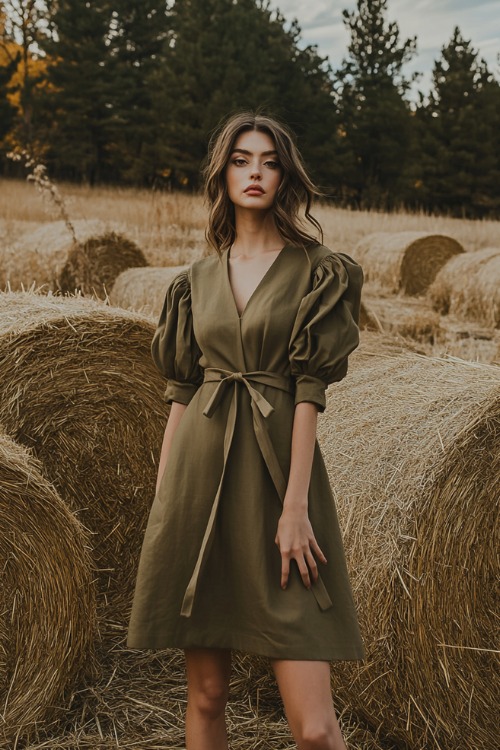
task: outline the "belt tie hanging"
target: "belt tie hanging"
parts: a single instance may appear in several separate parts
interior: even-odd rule
[[[237,411],[237,387],[242,384],[250,394],[254,431],[258,445],[280,500],[283,504],[287,484],[270,438],[265,419],[274,411],[273,407],[261,393],[250,384],[254,382],[270,386],[293,394],[293,385],[289,378],[274,372],[258,371],[243,373],[230,371],[220,368],[206,368],[204,374],[204,382],[219,382],[203,412],[210,419],[218,407],[227,389],[233,384],[233,391],[224,435],[223,468],[193,573],[185,592],[180,615],[190,617],[201,569],[208,556],[215,530],[215,522],[221,496],[228,456],[235,430]],[[322,610],[327,610],[332,606],[332,602],[319,575],[317,581],[312,583],[311,590]]]

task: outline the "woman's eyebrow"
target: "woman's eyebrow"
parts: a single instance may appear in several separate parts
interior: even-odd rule
[[[233,149],[232,153],[240,153],[246,155],[252,155],[252,152],[242,149]],[[278,155],[278,152],[275,150],[268,150],[270,151],[265,151],[261,154],[262,156],[273,155]]]

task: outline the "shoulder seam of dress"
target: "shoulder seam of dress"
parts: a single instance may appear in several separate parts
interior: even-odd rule
[[[311,264],[315,267],[318,263],[327,258],[336,255],[336,252],[324,245],[320,243],[316,244],[308,254],[311,260]],[[312,257],[315,255],[317,257]]]
[[[317,270],[320,266],[329,261],[334,261],[341,262],[341,258],[340,258],[338,253],[329,249],[324,246],[327,251],[327,254],[323,255],[316,259],[316,261],[313,265],[313,272]]]
[[[176,274],[172,280],[172,284],[176,283],[177,284],[182,284],[184,283],[190,286],[191,279],[189,267],[180,271]]]
[[[360,265],[356,260],[346,253],[342,251],[334,251],[326,248],[324,248],[328,250],[328,254],[322,256],[318,259],[313,268],[314,271],[322,264],[326,261],[336,261],[346,267],[345,261],[355,265]]]

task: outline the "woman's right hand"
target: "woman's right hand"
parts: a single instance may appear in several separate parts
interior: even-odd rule
[[[304,586],[309,589],[318,578],[317,558],[321,563],[326,564],[327,560],[317,541],[310,522],[307,511],[303,509],[285,507],[279,520],[275,542],[279,548],[282,559],[281,576],[281,588],[286,589],[289,579],[291,559],[296,561]]]

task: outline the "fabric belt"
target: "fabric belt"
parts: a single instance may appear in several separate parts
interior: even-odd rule
[[[184,595],[180,616],[190,617],[201,569],[208,556],[215,532],[215,522],[222,491],[228,456],[235,430],[237,411],[237,389],[239,385],[244,385],[250,395],[254,430],[258,445],[280,500],[283,504],[287,484],[270,438],[265,420],[275,409],[262,394],[252,386],[251,382],[267,385],[293,394],[293,385],[291,379],[271,371],[234,372],[219,368],[206,368],[204,372],[204,382],[219,382],[203,412],[210,419],[218,407],[225,392],[232,382],[234,386],[224,435],[223,468],[195,567]],[[322,610],[327,610],[333,605],[320,576],[317,581],[312,583],[311,590]]]

